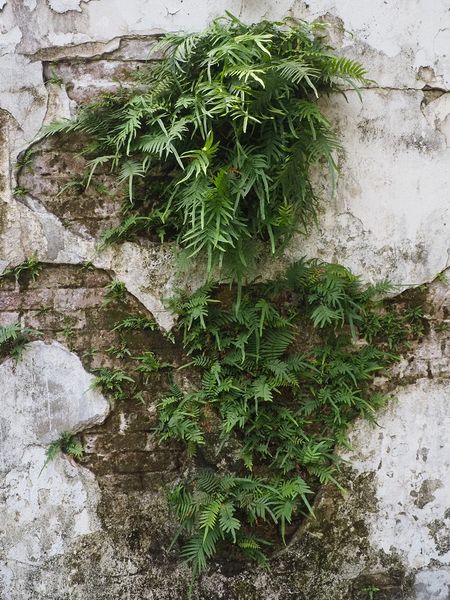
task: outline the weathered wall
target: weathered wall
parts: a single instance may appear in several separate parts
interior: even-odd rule
[[[42,125],[57,116],[70,116],[78,104],[102,89],[111,89],[147,56],[152,34],[179,29],[198,29],[226,9],[246,20],[292,16],[331,22],[333,43],[345,54],[363,61],[375,83],[359,99],[354,92],[328,100],[325,107],[343,139],[345,151],[334,197],[324,188],[319,228],[309,240],[295,239],[288,251],[288,257],[310,255],[344,263],[369,281],[389,278],[403,287],[431,281],[450,264],[450,12],[447,0],[385,1],[360,2],[356,0],[195,2],[191,0],[0,0],[0,270],[34,254],[48,265],[35,283],[4,285],[0,291],[0,323],[19,320],[44,331],[44,341],[31,343],[18,367],[8,360],[0,364],[0,600],[115,598],[150,599],[185,598],[189,575],[167,548],[173,526],[167,516],[161,489],[182,470],[184,457],[180,449],[158,450],[153,435],[157,391],[166,384],[162,375],[150,383],[144,403],[120,402],[110,408],[102,396],[90,390],[89,370],[101,364],[116,364],[106,350],[117,338],[110,331],[111,322],[132,311],[146,316],[149,310],[165,329],[173,322],[162,302],[176,283],[170,250],[151,243],[126,243],[103,252],[96,251],[97,234],[117,220],[118,198],[57,192],[83,164],[73,145],[38,144],[32,166],[16,177],[16,157],[34,141]],[[374,599],[443,600],[450,598],[450,451],[449,442],[450,286],[435,280],[425,298],[430,330],[382,385],[396,397],[379,418],[377,428],[358,422],[352,431],[352,469],[345,473],[346,497],[325,488],[316,501],[318,520],[305,523],[286,549],[274,556],[272,572],[215,564],[194,593],[200,598],[344,600],[368,598],[370,585],[379,589]],[[89,459],[82,467],[61,458],[42,470],[46,445],[62,431],[83,431]],[[123,306],[103,305],[104,291],[112,276],[125,282],[129,293]],[[153,332],[132,343],[177,359],[162,336]],[[20,198],[12,196],[16,184],[30,190]],[[94,270],[80,268],[88,260],[93,262]],[[56,75],[64,85],[52,83]]]

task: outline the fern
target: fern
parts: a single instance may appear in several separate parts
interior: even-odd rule
[[[53,124],[44,134],[64,135],[79,131],[87,140],[88,171],[82,184],[92,184],[97,169],[109,167],[128,197],[121,225],[104,233],[101,245],[147,236],[174,241],[187,260],[195,259],[205,266],[207,284],[190,295],[182,291],[168,303],[178,318],[172,340],[180,339],[188,358],[182,368],[195,368],[196,376],[186,390],[173,384],[158,403],[160,440],[184,443],[189,457],[199,454],[198,463],[216,464],[207,471],[192,470],[168,495],[183,543],[181,553],[197,574],[205,570],[210,559],[228,545],[263,563],[268,541],[254,535],[254,529],[277,527],[282,542],[286,541],[290,525],[312,511],[310,498],[322,483],[339,484],[335,446],[345,442],[348,425],[358,414],[371,419],[385,398],[370,392],[371,379],[396,359],[391,348],[423,331],[423,316],[417,309],[401,315],[378,299],[390,289],[387,282],[368,288],[344,267],[315,260],[295,262],[276,281],[251,284],[255,265],[267,247],[273,255],[285,247],[296,230],[306,231],[316,219],[316,201],[310,179],[311,170],[324,164],[333,184],[340,143],[318,102],[324,95],[370,84],[363,65],[336,55],[325,42],[319,25],[290,21],[246,25],[229,13],[198,34],[166,34],[159,44],[164,59],[140,68],[135,85],[105,94],[80,109],[76,119]],[[119,400],[136,395],[136,380],[121,370],[98,369],[95,384]],[[169,366],[149,351],[136,358],[135,376],[147,384],[151,375]],[[154,328],[154,321],[130,315],[113,326],[119,333]],[[124,299],[125,285],[115,281],[109,286],[106,302]],[[231,291],[212,281],[231,281]],[[203,455],[205,445],[213,446]],[[126,345],[117,350],[126,354]]]
[[[129,201],[136,207],[120,226],[103,234],[103,244],[120,242],[136,235],[156,234],[161,239],[172,238],[193,257],[204,257],[208,275],[218,269],[233,280],[241,282],[259,251],[260,243],[269,242],[272,253],[286,244],[299,224],[306,228],[315,218],[315,200],[309,178],[311,167],[323,160],[327,161],[332,177],[336,169],[333,154],[339,147],[330,123],[323,115],[316,100],[323,95],[347,85],[366,85],[365,69],[355,61],[334,55],[318,33],[318,26],[292,21],[246,25],[229,13],[198,34],[169,34],[160,41],[165,57],[157,64],[151,63],[139,71],[136,86],[101,96],[81,109],[76,119],[54,123],[44,131],[46,136],[82,132],[88,139],[86,150],[89,156],[86,185],[91,183],[99,166],[108,165],[125,188]],[[166,183],[161,190],[161,173]]]
[[[376,318],[380,319],[378,294],[388,288],[386,283],[370,288],[364,287],[358,278],[339,265],[303,260],[290,266],[284,275],[274,282],[246,286],[239,304],[220,286],[208,285],[190,296],[182,293],[169,304],[179,314],[177,327],[184,335],[184,346],[192,358],[181,368],[194,367],[201,376],[194,390],[185,393],[175,386],[159,405],[160,435],[163,440],[174,439],[185,442],[191,455],[201,450],[210,436],[216,436],[216,463],[223,466],[223,450],[231,443],[239,461],[233,472],[201,472],[190,482],[179,484],[171,501],[186,541],[182,554],[197,574],[205,569],[209,558],[227,544],[232,544],[259,560],[264,560],[264,540],[249,541],[247,533],[258,522],[277,525],[282,542],[286,540],[289,525],[303,514],[312,514],[310,497],[319,484],[330,483],[338,486],[339,461],[334,452],[335,446],[344,442],[348,425],[357,414],[373,420],[374,412],[386,399],[370,393],[369,385],[374,375],[388,366],[395,358],[386,350],[384,342],[374,345]],[[402,318],[414,324],[423,317],[419,309],[405,310]],[[385,306],[386,316],[398,321],[399,317]],[[300,353],[298,348],[305,340],[305,329],[309,347]]]
[[[22,327],[19,323],[14,323],[0,327],[0,354],[4,356],[9,355],[17,361],[22,357],[22,354],[26,344],[34,338],[42,335],[42,333],[34,329],[26,327]]]
[[[83,445],[75,435],[69,432],[62,432],[58,438],[49,445],[46,451],[46,459],[40,473],[41,473],[50,461],[54,460],[60,453],[76,460],[81,460],[84,455]]]
[[[42,269],[42,265],[35,256],[30,256],[26,260],[14,267],[5,270],[0,276],[0,283],[2,279],[15,279],[16,282],[20,282],[22,280],[27,277],[32,281],[35,281],[39,275]]]

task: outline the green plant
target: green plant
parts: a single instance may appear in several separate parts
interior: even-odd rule
[[[53,84],[58,86],[62,86],[64,85],[64,81],[54,68],[50,68],[50,76],[46,78],[45,83],[49,84]]]
[[[86,151],[90,158],[87,186],[98,167],[108,165],[126,187],[129,201],[134,207],[148,206],[147,214],[134,213],[118,228],[105,235],[104,242],[118,241],[139,230],[151,228],[161,237],[174,237],[192,256],[205,255],[208,273],[223,266],[228,277],[241,282],[264,242],[268,243],[272,253],[287,242],[299,225],[305,229],[315,218],[315,200],[309,177],[311,167],[323,159],[328,163],[331,175],[336,169],[334,154],[340,148],[330,123],[320,110],[317,101],[321,96],[367,82],[365,69],[358,63],[335,55],[321,36],[322,26],[290,21],[245,25],[228,12],[226,17],[216,19],[204,32],[186,35],[172,34],[163,37],[164,59],[137,72],[137,86],[104,95],[82,108],[75,120],[52,123],[46,134],[81,132],[90,138]]]
[[[28,188],[20,186],[18,186],[14,189],[13,194],[13,196],[16,198],[22,198],[26,196],[30,191]]]
[[[448,283],[448,276],[446,272],[444,271],[442,272],[441,272],[436,276],[435,280],[441,283],[446,284]]]
[[[14,267],[6,269],[0,276],[0,281],[3,279],[15,279],[17,282],[22,279],[27,277],[33,281],[35,281],[39,275],[42,269],[42,265],[35,256],[31,256],[21,263]]]
[[[182,484],[177,485],[170,494],[170,502],[175,508],[175,514],[182,525],[177,535],[184,533],[190,537],[182,551],[182,556],[192,564],[194,576],[206,569],[208,559],[213,558],[219,544],[225,540],[234,544],[248,557],[263,563],[267,560],[262,548],[270,544],[266,540],[260,539],[248,531],[249,526],[270,521],[280,523],[283,537],[286,525],[291,523],[297,497],[302,496],[308,505],[307,495],[313,493],[300,477],[281,481],[269,481],[251,477],[236,477],[229,475],[219,476],[211,471],[204,471],[197,475],[192,489]]]
[[[69,432],[62,432],[58,438],[49,445],[46,451],[46,459],[40,473],[42,472],[48,463],[56,458],[60,453],[69,457],[79,460],[83,458],[84,452],[82,444],[77,437],[77,436]]]
[[[113,280],[106,288],[104,304],[107,305],[113,302],[119,302],[124,300],[126,296],[127,291],[125,283],[118,280]]]
[[[439,321],[441,322],[437,322],[434,324],[434,328],[436,332],[440,333],[448,331],[450,328],[450,323],[445,321]]]
[[[119,345],[114,345],[110,347],[106,350],[107,353],[117,358],[124,358],[131,357],[131,352],[129,349],[125,340],[121,340]]]
[[[171,440],[184,444],[191,459],[189,474],[169,494],[169,503],[178,520],[183,554],[198,575],[210,559],[226,545],[264,562],[264,548],[274,537],[273,526],[285,542],[292,524],[313,511],[309,499],[323,482],[339,485],[336,446],[347,443],[347,428],[356,415],[372,419],[385,398],[371,389],[372,378],[398,358],[391,352],[422,330],[424,317],[414,308],[407,313],[379,300],[391,287],[386,281],[368,288],[342,266],[314,261],[299,261],[272,283],[253,283],[253,267],[267,247],[272,254],[287,244],[296,230],[306,231],[316,218],[316,201],[310,181],[311,167],[326,162],[333,181],[339,144],[330,123],[318,107],[319,97],[367,83],[365,68],[351,60],[335,56],[321,35],[321,26],[290,21],[245,25],[228,13],[199,34],[163,36],[161,46],[166,54],[160,62],[138,70],[136,85],[103,95],[81,109],[75,120],[54,123],[47,134],[80,132],[89,139],[84,152],[90,164],[82,185],[89,186],[99,168],[109,167],[125,189],[128,202],[121,225],[103,234],[102,245],[145,235],[176,241],[181,254],[203,260],[207,284],[191,295],[181,292],[169,302],[178,319],[172,341],[181,339],[188,361],[181,367],[191,374],[187,385],[178,384],[175,374],[169,391],[158,404],[160,441]],[[134,379],[121,370],[99,369],[94,383],[117,398],[144,398]],[[147,385],[150,375],[166,366],[151,352],[144,352],[135,371]],[[116,323],[112,331],[122,332],[156,328],[152,319],[130,316]],[[124,299],[125,285],[113,281],[106,299]],[[215,282],[226,279],[232,283],[228,289]]]
[[[93,370],[96,376],[92,385],[99,388],[103,391],[110,394],[114,400],[122,400],[127,398],[128,394],[127,384],[135,384],[135,380],[120,369],[111,369],[104,367]]]
[[[215,481],[237,477],[233,490],[240,494],[239,482],[244,478],[246,485],[255,480],[258,485],[290,490],[289,500],[285,502],[287,513],[264,512],[279,529],[284,540],[286,523],[311,510],[306,490],[311,491],[326,482],[337,484],[336,475],[339,466],[334,451],[336,445],[345,444],[348,425],[357,414],[373,420],[375,411],[386,399],[370,390],[372,376],[387,367],[396,357],[380,344],[367,342],[364,329],[368,317],[379,312],[379,294],[387,288],[386,283],[364,289],[359,279],[341,266],[312,261],[300,261],[291,266],[284,276],[273,282],[246,286],[239,306],[233,294],[221,287],[209,285],[188,296],[182,293],[170,303],[178,317],[177,326],[183,336],[183,345],[191,360],[182,367],[198,370],[200,382],[190,392],[173,385],[169,395],[161,400],[159,408],[161,438],[183,441],[192,457],[207,444],[213,446]],[[204,559],[212,555],[219,540],[238,541],[216,521],[214,533],[205,533],[200,516],[212,503],[218,515],[223,506],[231,501],[227,493],[204,497],[204,492],[195,481],[178,487],[171,501],[184,533],[189,535],[182,554],[191,561],[195,572],[204,567]],[[245,506],[250,513],[241,517],[244,529],[253,527],[252,511],[257,509],[247,497]],[[185,497],[183,490],[197,498],[198,508],[187,511],[179,504]],[[233,475],[221,466],[231,450],[233,457]],[[242,512],[240,504],[234,508]]]
[[[42,335],[42,333],[34,329],[26,327],[23,327],[18,323],[0,326],[0,354],[4,356],[10,355],[17,361],[21,358],[25,345],[34,338]]]
[[[375,594],[377,594],[380,590],[381,589],[373,585],[371,585],[366,588],[362,591],[366,592],[368,600],[374,600],[375,598]]]
[[[151,351],[146,351],[141,355],[133,358],[139,361],[139,365],[135,370],[143,376],[144,385],[147,385],[150,379],[151,375],[163,369],[172,368],[173,365],[171,363],[163,362]]]
[[[424,335],[425,331],[425,318],[422,306],[413,306],[402,309],[387,305],[379,311],[371,312],[364,317],[364,329],[366,339],[370,342],[375,340],[379,343],[383,343],[391,350],[395,349],[398,352],[404,349],[408,349],[412,340],[416,339]]]
[[[51,305],[46,305],[48,306],[43,306],[37,309],[36,310],[36,314],[39,316],[43,316],[47,314],[53,310],[53,306]]]
[[[61,195],[68,190],[71,190],[79,194],[83,193],[87,187],[87,180],[86,176],[74,176],[64,185],[62,186],[57,195],[57,197]]]
[[[34,158],[35,151],[29,149],[20,154],[16,162],[17,167],[19,170],[27,168],[30,168]]]
[[[95,266],[91,261],[87,261],[83,263],[82,268],[81,266],[82,271],[85,271],[90,272],[95,270]]]
[[[61,334],[65,339],[71,349],[72,342],[75,335],[75,330],[74,328],[75,320],[73,317],[65,316],[63,319],[63,326],[61,330]]]
[[[141,330],[148,330],[152,331],[158,328],[157,323],[151,318],[140,316],[135,316],[131,315],[115,323],[112,331]]]

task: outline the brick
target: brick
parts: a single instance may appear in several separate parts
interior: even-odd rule
[[[66,309],[71,310],[95,307],[102,303],[104,296],[103,290],[97,289],[90,289],[80,288],[76,289],[68,288],[54,290],[54,305],[55,309],[64,310]]]
[[[0,326],[3,326],[15,323],[19,321],[20,317],[18,312],[0,312]]]
[[[138,473],[171,470],[176,469],[176,464],[170,454],[166,452],[151,453],[134,451],[128,452],[116,452],[109,454],[109,458],[112,470],[117,473]]]
[[[38,309],[53,306],[53,302],[54,290],[47,288],[41,288],[37,289],[28,289],[21,293],[21,305],[23,309]]]
[[[18,291],[4,291],[0,288],[0,311],[16,311],[20,309],[22,299]]]
[[[83,311],[71,312],[64,313],[53,311],[44,312],[31,310],[26,312],[24,316],[26,322],[28,326],[40,329],[57,331],[62,329],[66,326],[71,328],[74,330],[82,330],[86,325],[86,319]]]
[[[108,432],[99,434],[87,434],[83,437],[86,442],[86,451],[103,454],[120,451],[142,451],[146,450],[147,436],[144,432],[127,432],[124,434]]]

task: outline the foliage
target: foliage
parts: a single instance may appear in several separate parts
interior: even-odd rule
[[[301,495],[307,504],[306,495],[312,493],[307,484],[299,477],[290,479],[267,482],[266,480],[253,477],[236,477],[231,475],[219,476],[210,470],[198,473],[192,489],[180,483],[172,491],[170,497],[171,504],[175,507],[175,513],[181,524],[181,531],[190,537],[182,551],[182,557],[191,562],[194,574],[198,574],[206,568],[207,560],[213,557],[220,542],[227,541],[235,544],[248,557],[264,562],[266,558],[261,548],[269,542],[259,539],[247,531],[249,525],[270,521],[281,524],[283,536],[286,524],[291,522],[295,506],[295,499]]]
[[[151,375],[164,369],[172,368],[173,364],[161,361],[154,353],[150,351],[146,351],[141,355],[134,358],[139,361],[139,365],[136,370],[136,371],[142,375],[144,384],[147,385],[149,382]]]
[[[381,310],[379,297],[389,286],[385,283],[364,289],[359,279],[341,266],[313,261],[299,261],[291,266],[284,276],[272,282],[247,286],[238,305],[234,294],[220,286],[208,285],[190,296],[181,293],[170,304],[179,316],[178,325],[190,361],[184,366],[198,370],[200,384],[185,392],[175,385],[159,405],[161,438],[185,442],[192,456],[215,438],[216,461],[214,477],[218,487],[207,494],[198,480],[177,487],[171,501],[184,533],[189,536],[182,554],[191,561],[195,571],[202,570],[221,539],[237,544],[236,532],[223,528],[219,515],[230,506],[230,519],[239,514],[244,529],[252,526],[256,517],[275,522],[284,540],[286,524],[295,516],[310,510],[307,494],[319,484],[336,482],[337,461],[334,451],[336,444],[345,444],[348,424],[358,415],[371,419],[385,398],[369,389],[372,378],[396,358],[390,351],[389,344],[370,333],[370,343],[365,334],[366,322]],[[255,486],[268,486],[275,495],[263,494],[268,506],[261,507],[259,493],[251,501],[244,492],[252,481]],[[229,489],[231,475],[223,467],[224,451],[229,458],[230,448],[237,478]],[[280,490],[289,490],[289,498],[284,500],[285,513],[274,510],[277,500]],[[214,524],[206,530],[205,522]]]
[[[127,289],[125,283],[118,280],[113,280],[106,288],[104,304],[107,305],[113,302],[122,301],[126,296]]]
[[[121,339],[120,344],[113,345],[106,350],[107,353],[117,358],[124,358],[131,357],[132,353],[128,347],[126,340]]]
[[[120,369],[110,369],[106,367],[102,367],[94,370],[95,375],[96,374],[93,384],[94,387],[98,387],[104,392],[108,393],[112,396],[113,400],[121,400],[126,399],[128,395],[127,390],[127,384],[135,384],[135,380]]]
[[[39,275],[42,269],[42,265],[35,256],[30,256],[29,258],[14,267],[9,268],[4,271],[0,276],[0,281],[3,279],[15,279],[16,283],[27,278],[31,280],[31,281],[35,281]]]
[[[186,35],[170,34],[163,37],[164,59],[139,69],[136,85],[103,95],[81,109],[76,119],[53,123],[46,134],[84,133],[89,139],[85,152],[89,160],[86,186],[90,183],[97,169],[109,167],[126,188],[130,205],[126,219],[119,227],[104,234],[103,243],[118,242],[138,233],[153,231],[160,239],[173,238],[193,256],[205,256],[208,272],[223,267],[232,279],[240,281],[263,244],[268,243],[272,252],[287,242],[297,227],[305,228],[315,219],[315,200],[310,181],[310,167],[324,160],[332,173],[336,170],[334,154],[340,147],[330,124],[316,102],[323,95],[366,82],[366,72],[360,64],[334,55],[322,36],[322,25],[290,21],[245,25],[232,15],[217,19],[203,32]]]
[[[154,319],[142,316],[136,316],[131,315],[121,320],[116,322],[112,330],[113,331],[125,331],[129,330],[133,331],[140,330],[147,330],[154,331],[158,327]]]
[[[42,333],[34,329],[26,327],[23,327],[18,323],[0,326],[0,354],[4,356],[8,355],[12,357],[17,361],[21,358],[25,346],[31,339],[42,335]]]
[[[364,327],[366,339],[370,342],[375,339],[384,340],[389,349],[398,351],[404,348],[408,348],[412,340],[416,339],[424,335],[425,331],[425,319],[422,306],[410,306],[401,311],[393,309],[380,311],[369,314],[364,318]]]
[[[50,68],[50,75],[46,77],[45,83],[47,84],[51,84],[59,86],[63,86],[64,82],[64,81],[54,68]]]
[[[22,186],[16,186],[13,192],[13,196],[16,198],[23,198],[31,191],[27,188]]]
[[[73,434],[69,432],[62,432],[58,438],[49,445],[46,451],[46,460],[41,470],[41,472],[50,461],[53,460],[61,453],[72,458],[79,460],[83,458],[84,452],[83,446],[77,437]]]
[[[380,588],[377,587],[373,585],[371,585],[366,588],[362,591],[365,591],[367,595],[367,599],[370,600],[375,600],[375,596],[379,591],[380,593]]]
[[[181,292],[169,304],[179,318],[172,340],[181,339],[189,361],[181,367],[196,375],[188,385],[180,385],[174,375],[169,392],[159,402],[159,433],[162,441],[172,440],[185,444],[192,459],[191,473],[172,490],[169,498],[184,544],[182,553],[198,575],[221,547],[227,544],[262,562],[270,524],[276,525],[284,542],[290,522],[312,511],[309,497],[322,483],[337,483],[336,445],[345,444],[348,425],[357,415],[372,419],[384,398],[370,387],[374,376],[397,358],[393,353],[405,339],[423,333],[423,315],[416,308],[401,313],[378,299],[391,289],[386,281],[368,288],[342,266],[314,261],[298,261],[274,282],[243,284],[252,280],[252,267],[266,246],[272,254],[283,248],[298,228],[305,232],[316,217],[316,203],[310,179],[312,166],[326,162],[333,180],[339,144],[329,121],[322,113],[317,102],[323,95],[367,83],[365,68],[351,60],[335,56],[321,35],[321,26],[290,21],[245,25],[229,13],[202,32],[188,35],[171,34],[162,37],[163,59],[138,70],[136,84],[102,96],[82,108],[75,120],[54,123],[46,133],[66,135],[76,131],[87,137],[88,170],[81,182],[87,188],[99,169],[109,168],[126,190],[123,223],[103,235],[102,246],[147,234],[162,240],[176,240],[181,253],[204,260],[207,284],[192,295]],[[134,359],[140,363],[131,377],[121,370],[98,369],[95,384],[118,400],[142,394],[136,391],[138,375],[146,386],[149,375],[169,366],[149,351]],[[129,315],[112,329],[121,332],[155,328],[153,320]],[[125,285],[115,281],[109,286],[107,301],[124,299]],[[126,345],[110,348],[110,354],[129,358]],[[212,282],[226,278],[231,282],[230,290]]]
[[[22,153],[21,153],[17,159],[16,164],[18,170],[24,169],[26,168],[30,168],[33,163],[35,152],[36,151],[30,148],[29,148]]]

